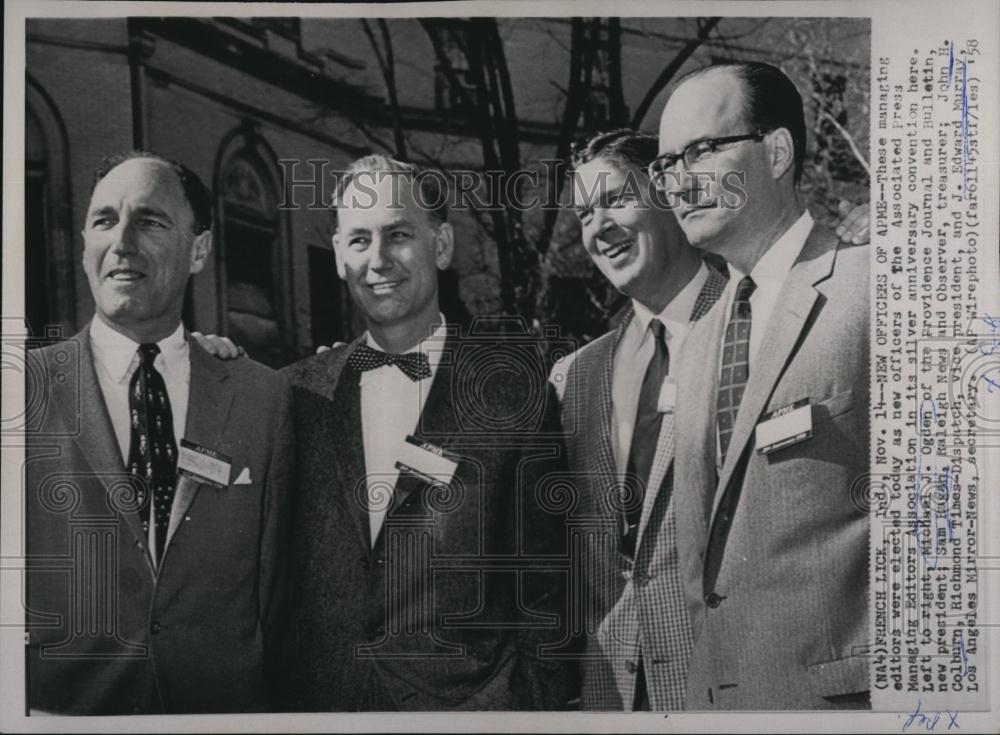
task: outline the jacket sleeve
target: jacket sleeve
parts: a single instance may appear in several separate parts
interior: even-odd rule
[[[264,491],[264,513],[262,519],[258,583],[259,613],[264,639],[265,672],[269,690],[273,698],[280,669],[280,658],[288,621],[287,586],[290,544],[290,514],[294,485],[293,467],[294,455],[294,437],[291,414],[291,388],[286,375],[278,374],[279,388],[273,416],[273,430],[271,434],[270,457]]]
[[[564,710],[573,694],[576,643],[573,637],[568,592],[570,578],[567,517],[575,502],[576,489],[569,481],[558,415],[558,397],[549,384],[540,429],[522,451],[518,487],[520,495],[521,554],[525,559],[519,581],[521,608],[525,625],[518,629],[517,640],[518,661],[513,673],[512,690],[515,709],[541,711]],[[539,625],[539,617],[547,619],[547,624]]]

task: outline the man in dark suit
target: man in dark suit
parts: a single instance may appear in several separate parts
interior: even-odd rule
[[[691,709],[795,709],[868,706],[868,515],[859,493],[868,470],[868,288],[868,248],[846,246],[813,221],[802,202],[798,186],[805,150],[805,127],[801,96],[779,69],[763,63],[725,63],[697,71],[680,81],[661,116],[660,155],[650,168],[654,179],[676,199],[679,223],[693,245],[725,258],[730,269],[730,285],[713,310],[694,327],[679,367],[677,423],[686,429],[678,435],[675,475],[682,568],[695,637],[685,707]],[[733,198],[724,185],[734,172],[741,174],[744,197]]]
[[[211,197],[198,178],[184,166],[142,151],[106,159],[98,170],[84,229],[83,262],[97,310],[87,327],[71,339],[29,353],[27,396],[40,410],[30,417],[25,483],[27,556],[28,702],[32,713],[123,714],[260,711],[270,708],[265,665],[281,620],[291,453],[290,390],[286,378],[250,360],[223,364],[205,353],[185,332],[180,316],[189,276],[202,270],[211,252]]]
[[[294,617],[288,646],[287,707],[296,710],[376,711],[391,710],[561,709],[567,701],[567,665],[554,655],[566,645],[563,582],[567,566],[565,477],[556,403],[539,362],[524,361],[522,345],[461,335],[443,320],[438,308],[438,271],[450,264],[454,237],[435,177],[384,156],[370,156],[353,163],[339,187],[334,247],[337,270],[366,320],[367,332],[355,341],[294,364],[286,370],[293,383],[298,482],[292,574]]]
[[[573,158],[573,207],[580,221],[583,245],[598,268],[619,291],[631,297],[631,304],[619,326],[556,364],[550,379],[561,393],[568,454],[581,499],[578,514],[587,518],[591,526],[581,547],[580,569],[586,601],[578,606],[586,615],[587,645],[583,663],[582,710],[677,710],[682,707],[692,635],[679,574],[672,476],[675,437],[673,393],[676,363],[691,324],[708,311],[723,290],[727,276],[704,262],[685,240],[672,213],[658,202],[645,169],[657,154],[657,138],[625,129],[598,134],[576,149]]]

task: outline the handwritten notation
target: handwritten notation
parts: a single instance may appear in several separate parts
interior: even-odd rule
[[[921,711],[922,703],[919,699],[917,705],[913,712],[906,715],[899,715],[900,719],[905,717],[902,727],[902,732],[907,733],[911,727],[917,730],[928,732],[942,732],[960,728],[958,720],[959,713],[948,710],[930,712]]]
[[[981,341],[979,343],[979,350],[982,355],[987,356],[992,356],[1000,345],[1000,320],[989,315],[990,314],[986,314],[980,318],[988,325],[990,332],[990,338],[988,343]]]

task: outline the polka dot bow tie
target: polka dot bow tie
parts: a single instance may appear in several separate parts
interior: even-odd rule
[[[395,365],[408,377],[413,381],[428,378],[432,375],[427,355],[420,352],[413,352],[402,354],[387,353],[362,344],[357,346],[348,359],[348,364],[360,373],[387,365]]]

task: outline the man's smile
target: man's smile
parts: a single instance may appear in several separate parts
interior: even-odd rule
[[[387,281],[370,284],[366,284],[369,289],[376,295],[386,295],[393,292],[395,290],[404,282],[404,279],[397,279],[399,280]]]
[[[636,239],[634,237],[612,244],[605,248],[599,250],[601,255],[609,259],[614,260],[631,249],[636,244]]]

